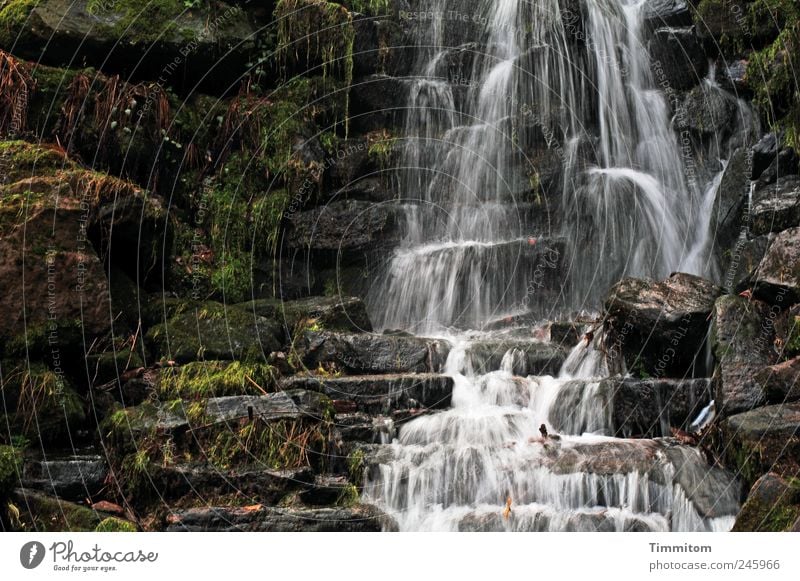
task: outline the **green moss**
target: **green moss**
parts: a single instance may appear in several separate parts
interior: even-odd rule
[[[20,31],[26,22],[31,12],[41,0],[9,0],[4,2],[0,11],[0,44],[9,47],[13,46]]]
[[[784,350],[784,356],[787,358],[791,358],[800,354],[800,316],[794,316],[792,325],[791,325]]]
[[[352,484],[347,484],[342,490],[337,498],[336,505],[343,507],[352,507],[359,503],[360,499],[360,494],[358,488]]]
[[[348,471],[351,482],[361,486],[364,480],[364,462],[365,458],[363,449],[358,448],[350,453],[347,458]]]
[[[9,492],[15,487],[19,479],[19,475],[21,470],[21,457],[19,452],[16,448],[9,446],[0,446],[0,498],[6,497]]]
[[[95,528],[93,532],[102,532],[106,533],[113,532],[136,532],[137,530],[136,526],[131,522],[115,517],[108,517],[100,522]]]
[[[390,4],[389,0],[346,0],[344,3],[351,11],[363,14],[375,16],[385,15],[389,12]]]
[[[114,15],[120,17],[114,25],[105,27],[106,33],[115,35],[120,38],[125,37],[134,41],[154,41],[164,35],[180,34],[189,40],[193,37],[193,30],[181,28],[179,24],[179,19],[191,6],[187,6],[183,0],[148,0],[144,3],[140,0],[117,0],[111,3],[101,0],[89,0],[86,7],[89,13],[95,15]]]
[[[25,530],[34,530],[38,532],[82,532],[93,531],[106,516],[84,506],[39,493],[26,490],[23,503],[15,501],[19,507],[25,506],[19,515]]]
[[[273,391],[275,387],[276,372],[271,366],[259,363],[252,363],[216,361],[192,363],[179,367],[165,369],[160,373],[159,392],[163,399],[182,398],[192,400],[203,398],[236,395],[261,395],[262,391]]]
[[[368,152],[369,157],[378,164],[379,168],[384,171],[391,167],[391,161],[396,139],[385,129],[369,135],[368,140],[369,145]]]

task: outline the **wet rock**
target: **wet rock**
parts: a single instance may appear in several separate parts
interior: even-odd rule
[[[770,321],[767,307],[759,301],[751,301],[741,297],[725,296],[716,301],[712,322],[711,345],[716,361],[714,376],[717,410],[727,414],[742,412],[764,404],[766,400],[763,388],[755,378],[755,373],[772,362],[772,346],[774,338],[774,329]]]
[[[652,380],[640,380],[631,378],[605,380],[601,386],[601,391],[605,392],[608,401],[612,401],[614,434],[619,437],[650,437],[669,436],[671,427],[686,429],[713,397],[711,382],[707,379],[695,379],[673,380],[666,379]]]
[[[372,332],[372,326],[363,300],[356,297],[334,296],[332,297],[312,297],[291,301],[282,301],[274,299],[263,299],[235,305],[235,307],[267,319],[279,322],[284,329],[286,339],[291,338],[301,322],[306,321],[327,330],[363,332]]]
[[[712,232],[710,233],[721,256],[721,262],[724,268],[729,261],[725,255],[725,250],[731,249],[737,241],[745,227],[743,219],[743,214],[748,198],[750,189],[749,168],[746,151],[741,147],[733,153],[725,169],[717,191],[712,212]]]
[[[800,403],[794,402],[784,404],[770,405],[732,416],[723,421],[720,428],[721,434],[720,441],[721,449],[731,466],[736,468],[737,472],[747,485],[753,483],[760,475],[771,471],[783,476],[794,476],[800,472]]]
[[[407,75],[414,61],[413,44],[409,28],[409,21],[401,18],[400,13],[408,13],[410,9],[406,0],[390,0],[386,12],[388,17],[382,17],[382,11],[377,15],[370,14],[354,15],[353,25],[355,37],[353,50],[354,72],[358,77],[376,73],[397,76]]]
[[[302,360],[307,369],[315,370],[324,365],[332,365],[337,368],[355,374],[437,373],[441,371],[450,349],[449,343],[439,340],[397,335],[355,334],[324,332],[307,332],[304,337]]]
[[[350,108],[351,127],[360,132],[366,132],[398,126],[403,120],[402,112],[405,106],[408,93],[407,82],[403,79],[382,74],[374,74],[355,80],[356,89],[352,92]]]
[[[103,488],[108,471],[107,464],[101,456],[89,455],[77,455],[60,458],[50,456],[46,459],[33,459],[26,462],[22,477],[22,483],[24,487],[54,494],[66,500],[81,501],[94,496]]]
[[[679,129],[687,129],[700,136],[713,136],[720,137],[726,134],[733,125],[734,118],[736,111],[736,104],[733,98],[719,89],[703,83],[687,93],[682,102],[678,105],[676,113],[676,121]]]
[[[387,414],[395,410],[415,407],[444,408],[449,407],[453,388],[453,379],[449,376],[427,373],[389,375],[341,377],[299,376],[287,378],[281,381],[281,388],[286,389],[302,389],[322,392],[333,400],[347,400],[355,402],[358,411],[374,414]]]
[[[668,279],[658,282],[630,278],[622,280],[611,289],[605,301],[607,340],[613,347],[611,353],[612,357],[621,352],[629,369],[636,373],[645,373],[652,377],[684,377],[696,365],[698,356],[702,359],[702,348],[708,329],[708,319],[717,297],[722,293],[722,289],[699,277],[682,273],[675,273]]]
[[[692,23],[691,13],[686,0],[650,0],[644,4],[642,9],[644,18],[647,24],[654,27],[665,26],[677,26],[688,25]]]
[[[352,500],[352,495],[357,495],[357,490],[347,478],[343,476],[321,475],[316,478],[311,486],[300,494],[300,499],[306,504],[312,506],[325,506],[343,503]]]
[[[800,161],[794,149],[789,147],[785,147],[780,150],[767,168],[759,176],[757,182],[757,187],[762,187],[773,184],[782,177],[795,176],[800,172]]]
[[[157,358],[183,363],[199,360],[236,360],[249,359],[262,360],[270,353],[280,349],[283,335],[278,323],[244,310],[211,302],[188,305],[166,322],[153,327],[146,333],[146,341]]]
[[[727,264],[724,284],[727,290],[734,293],[738,293],[750,288],[752,284],[752,278],[757,268],[774,238],[774,234],[764,235],[749,239],[743,234],[729,252],[725,254]]]
[[[785,230],[779,233],[772,241],[753,278],[753,291],[756,296],[779,308],[785,308],[800,301],[800,227]]]
[[[709,466],[704,458],[697,449],[684,446],[673,446],[666,449],[666,453],[675,469],[674,482],[681,487],[688,500],[692,503],[695,509],[702,518],[715,518],[736,514],[739,507],[740,485],[730,472],[715,466]]]
[[[758,189],[754,193],[754,202],[751,210],[752,232],[757,235],[780,231],[800,225],[800,176],[795,176],[780,177],[775,184]]]
[[[721,79],[719,79],[720,85],[727,90],[737,94],[748,92],[751,90],[747,75],[748,61],[743,59],[738,59],[723,64],[721,71]]]
[[[196,531],[211,532],[245,531],[250,532],[379,532],[386,529],[390,530],[394,528],[386,515],[376,508],[368,505],[360,505],[352,508],[285,509],[259,506],[251,508],[221,507],[200,508],[174,511],[168,518],[165,531],[171,532]]]
[[[504,359],[509,352],[511,370],[514,375],[524,376],[531,375],[557,375],[567,355],[567,350],[558,345],[521,339],[508,339],[501,338],[476,341],[470,345],[466,353],[472,369],[477,374],[483,374],[492,371],[499,370]]]
[[[291,217],[285,240],[286,247],[323,253],[334,261],[338,259],[343,261],[387,245],[399,235],[396,211],[387,205],[378,205],[355,200],[339,200],[320,208],[300,213]]]
[[[756,374],[755,379],[763,388],[769,403],[780,403],[800,400],[800,365],[800,356],[793,359],[767,367]]]
[[[766,133],[751,149],[752,169],[750,177],[751,180],[757,180],[761,175],[773,162],[777,157],[779,146],[778,136],[774,133]]]
[[[739,532],[778,532],[791,530],[795,522],[800,516],[800,486],[793,484],[773,473],[768,473],[757,480],[750,491],[746,501],[737,517],[733,530]]]
[[[16,489],[10,499],[20,511],[19,519],[27,531],[34,530],[40,532],[82,532],[93,531],[105,519],[113,515],[88,508],[84,505],[63,500],[53,496],[26,489]]]
[[[694,27],[682,28],[660,28],[655,31],[649,45],[649,51],[653,69],[655,82],[664,89],[667,95],[671,97],[676,92],[690,89],[699,83],[706,77],[708,69],[708,61],[696,36]]]

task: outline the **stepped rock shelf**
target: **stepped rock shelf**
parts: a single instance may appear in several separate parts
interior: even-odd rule
[[[284,0],[260,3],[221,0],[181,1],[7,0],[0,7],[0,524],[12,531],[779,531],[800,530],[800,175],[798,105],[790,71],[800,68],[800,11],[791,0],[740,0],[750,24],[744,29],[723,0]]]

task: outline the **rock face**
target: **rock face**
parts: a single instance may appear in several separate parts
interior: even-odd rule
[[[466,354],[474,373],[482,374],[502,368],[504,359],[509,366],[510,371],[515,375],[523,376],[532,375],[557,375],[566,358],[567,353],[565,348],[551,343],[538,343],[524,340],[504,339],[496,339],[477,342],[471,345]],[[510,357],[505,356],[510,352]]]
[[[312,297],[291,301],[281,301],[273,299],[263,299],[235,305],[239,309],[267,319],[279,322],[284,329],[287,337],[291,337],[301,322],[308,321],[327,330],[349,331],[356,332],[372,332],[372,326],[363,301],[356,297],[336,297]]]
[[[678,127],[682,129],[687,129],[700,136],[723,135],[730,127],[736,110],[735,99],[718,89],[702,84],[691,90],[684,98],[683,102],[677,107],[676,116]]]
[[[613,347],[610,353],[613,357],[621,354],[630,370],[646,373],[653,377],[683,377],[694,366],[706,337],[709,317],[717,297],[722,293],[722,289],[703,279],[692,275],[677,273],[664,281],[658,282],[629,278],[623,280],[612,287],[605,301],[607,340]]]
[[[766,301],[781,308],[785,308],[800,301],[800,228],[793,228],[780,232],[772,241],[753,278],[753,284],[754,294]]]
[[[766,399],[762,385],[756,379],[756,373],[772,362],[773,355],[774,327],[770,321],[768,307],[759,301],[750,301],[740,297],[724,296],[717,301],[714,307],[711,341],[711,345],[717,364],[714,375],[717,409],[727,414],[733,414],[751,409],[765,403]]]
[[[800,176],[786,176],[778,179],[776,183],[757,190],[754,194],[754,202],[751,210],[752,232],[757,235],[780,231],[800,225]]]
[[[386,516],[376,508],[369,506],[358,506],[351,508],[292,509],[270,508],[258,505],[244,508],[226,507],[199,508],[175,511],[168,519],[167,532],[185,532],[192,531],[215,532],[241,531],[250,532],[380,532],[388,521]]]
[[[441,371],[450,348],[449,344],[443,341],[400,335],[352,334],[329,332],[309,332],[305,334],[302,355],[302,363],[307,369],[314,370],[321,366],[330,365],[354,374],[436,373]]]
[[[755,379],[763,388],[769,403],[777,403],[790,402],[800,400],[800,356],[796,358],[764,368],[756,374]]]
[[[725,445],[723,451],[731,465],[737,468],[742,478],[748,483],[755,481],[758,475],[773,471],[779,474],[794,476],[800,469],[800,402],[789,403],[762,407],[727,418],[721,425],[722,441]]]
[[[757,480],[750,491],[746,501],[737,517],[733,531],[759,532],[777,532],[793,530],[793,526],[800,515],[800,487],[787,481],[775,473],[768,473]]]
[[[649,45],[650,56],[655,74],[657,84],[663,86],[668,95],[677,91],[689,90],[703,80],[707,74],[708,61],[696,36],[694,27],[683,27],[681,28],[660,28],[654,31],[652,39]]]
[[[614,434],[619,437],[650,437],[669,436],[671,426],[687,430],[692,422],[713,397],[711,385],[709,379],[665,380],[639,380],[632,378],[605,380],[601,386],[601,390],[612,403]]]
[[[740,236],[745,226],[743,222],[743,213],[750,188],[749,167],[747,160],[747,152],[741,147],[732,154],[724,171],[716,196],[712,212],[712,235],[714,239],[723,264],[727,263],[724,251],[731,248]]]
[[[281,382],[282,389],[303,389],[313,391],[320,391],[335,401],[335,405],[346,401],[353,402],[358,411],[374,414],[387,414],[396,410],[421,407],[438,408],[447,408],[450,404],[454,381],[451,377],[435,374],[423,373],[419,374],[340,377],[290,377]]]
[[[108,473],[108,466],[101,456],[74,456],[62,458],[54,458],[42,459],[26,462],[22,477],[22,483],[24,487],[52,493],[66,500],[82,501],[97,494],[105,484],[105,479]]]

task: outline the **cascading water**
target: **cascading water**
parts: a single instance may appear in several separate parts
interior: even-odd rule
[[[455,379],[452,410],[412,420],[382,453],[380,462],[370,471],[363,495],[392,515],[402,530],[727,530],[737,509],[737,485],[721,471],[709,468],[698,451],[663,440],[626,440],[613,438],[610,407],[600,381],[610,375],[595,341],[582,341],[571,353],[557,377],[515,376],[520,353],[510,348],[498,370],[476,375],[470,347],[486,337],[476,332],[494,319],[528,310],[542,319],[583,308],[595,309],[609,286],[625,275],[663,277],[676,269],[712,277],[716,274],[707,212],[722,176],[715,171],[705,181],[695,174],[671,124],[669,103],[653,78],[645,43],[641,0],[484,0],[479,4],[483,52],[453,48],[462,19],[449,20],[462,6],[433,0],[422,5],[428,16],[418,30],[418,76],[411,80],[401,170],[408,233],[368,298],[375,326],[448,337],[454,343],[444,371]],[[550,208],[536,194],[540,173],[533,150],[557,155],[561,193],[557,208]],[[541,423],[558,431],[558,438],[540,436]],[[713,502],[698,500],[709,485],[714,492]],[[506,498],[512,498],[512,516],[501,515]],[[465,76],[464,52],[473,56]]]

